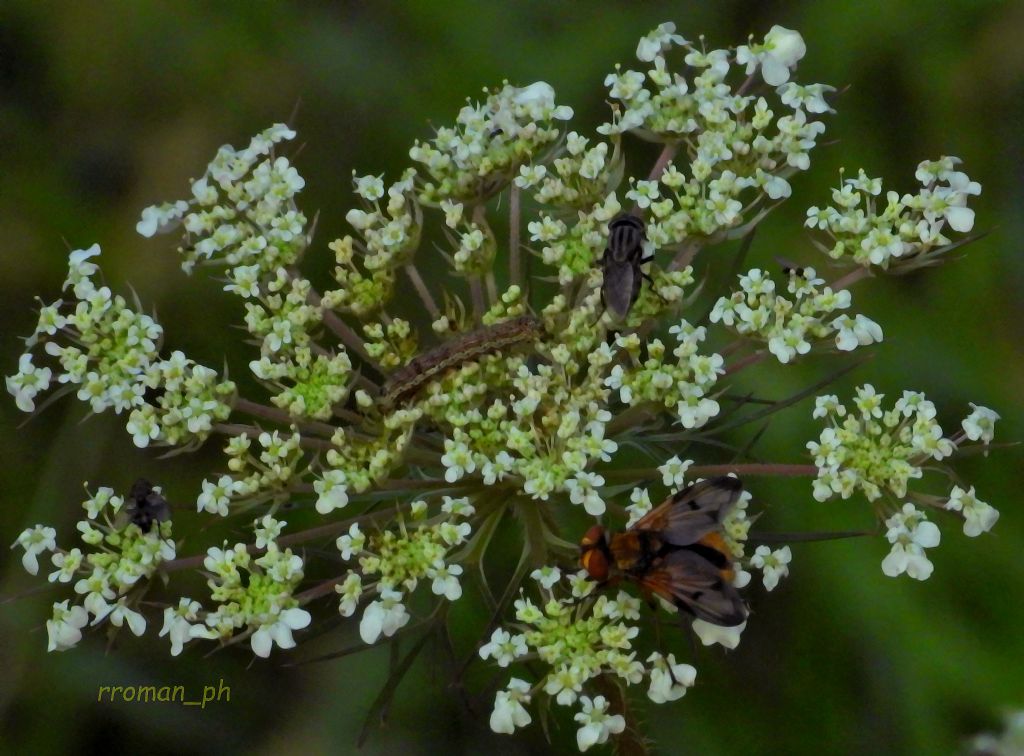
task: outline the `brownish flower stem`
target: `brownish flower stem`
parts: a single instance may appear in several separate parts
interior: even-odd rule
[[[758,363],[764,360],[768,353],[767,351],[759,351],[746,356],[725,367],[725,371],[723,375],[732,375],[750,366]]]
[[[334,592],[334,587],[346,580],[348,573],[346,574],[324,581],[313,587],[301,593],[293,595],[301,606],[316,599]]]
[[[520,240],[520,188],[513,183],[510,187],[509,194],[509,243],[510,257],[509,268],[511,285],[522,285],[522,274]]]
[[[679,147],[678,143],[666,143],[662,151],[659,155],[648,177],[648,181],[657,181],[675,156]]]
[[[238,396],[233,405],[233,409],[260,418],[287,425],[296,425],[300,430],[321,435],[333,436],[337,428],[329,424],[315,421],[297,421],[290,416],[288,412],[279,408],[263,405]]]
[[[696,243],[688,243],[678,251],[666,269],[670,272],[681,270],[690,265],[697,253],[700,249],[700,245]]]
[[[871,276],[870,268],[858,267],[845,274],[830,285],[831,288],[836,291],[847,288],[857,282],[863,279]]]
[[[322,307],[322,296],[310,286],[309,299],[313,305],[321,308],[323,322],[340,340],[345,346],[353,350],[368,365],[382,375],[384,370],[369,356],[362,338],[339,317],[332,310]]]
[[[470,290],[475,319],[476,321],[480,321],[485,311],[485,306],[482,282],[480,276],[474,276],[469,279]]]
[[[433,320],[437,320],[441,314],[434,299],[414,264],[410,263],[403,267],[405,271]]]

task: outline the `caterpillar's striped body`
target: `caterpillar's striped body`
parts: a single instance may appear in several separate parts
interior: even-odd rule
[[[470,331],[412,359],[409,363],[395,371],[382,386],[378,406],[386,411],[410,399],[429,383],[440,378],[448,371],[461,365],[519,344],[531,343],[539,339],[544,332],[542,323],[538,318],[528,315]]]

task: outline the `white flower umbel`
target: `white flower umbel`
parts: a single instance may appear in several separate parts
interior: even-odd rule
[[[940,532],[937,526],[926,519],[925,515],[908,502],[902,509],[884,522],[887,528],[886,537],[892,545],[892,549],[882,562],[882,572],[888,576],[895,577],[904,573],[915,580],[926,580],[932,573],[934,567],[925,554],[925,549],[937,546],[940,541]]]
[[[900,194],[894,191],[886,192],[882,204],[882,179],[868,178],[861,168],[857,178],[844,179],[841,187],[832,191],[833,206],[812,207],[807,210],[806,227],[819,230],[814,243],[833,259],[844,263],[902,272],[938,263],[945,254],[961,245],[947,236],[950,230],[959,234],[970,232],[974,224],[974,211],[965,206],[969,197],[980,194],[981,186],[953,167],[961,162],[953,157],[943,157],[936,161],[921,162],[915,175],[922,185],[916,194]]]
[[[931,460],[940,461],[952,455],[956,448],[953,440],[945,437],[935,417],[935,406],[918,393],[907,391],[891,411],[883,411],[881,402],[885,395],[877,394],[870,384],[858,387],[854,410],[850,411],[833,396],[820,397],[813,415],[825,418],[829,424],[822,432],[818,441],[807,444],[818,470],[813,495],[819,501],[825,501],[838,494],[846,500],[859,488],[870,501],[878,500],[886,490],[898,498],[906,495],[909,481],[922,477],[924,464]]]
[[[775,283],[760,269],[754,269],[740,276],[740,290],[718,300],[711,311],[710,320],[714,323],[721,322],[741,336],[765,341],[769,351],[782,363],[789,363],[799,355],[807,354],[815,343],[824,345],[831,340],[839,351],[847,351],[882,341],[882,331],[879,325],[862,315],[833,317],[836,313],[851,306],[851,296],[847,290],[834,291],[818,278],[814,269],[807,267],[799,273],[793,272],[788,275],[787,291],[793,296],[791,300],[776,293]]]

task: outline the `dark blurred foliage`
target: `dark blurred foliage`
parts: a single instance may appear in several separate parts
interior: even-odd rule
[[[326,242],[342,233],[352,170],[398,176],[412,140],[453,119],[464,98],[506,78],[519,84],[546,79],[577,112],[574,128],[588,129],[605,119],[603,77],[617,61],[629,65],[639,35],[670,18],[690,40],[703,31],[712,45],[736,44],[776,23],[801,31],[809,47],[798,78],[846,87],[827,129],[835,144],[815,151],[812,171],[795,179],[794,195],[759,231],[750,263],[770,266],[775,254],[825,267],[800,228],[806,206],[825,202],[842,166],[885,177],[887,189],[910,190],[917,161],[954,153],[985,189],[976,202],[978,229],[993,231],[958,262],[914,276],[870,281],[855,288],[856,308],[883,324],[887,338],[871,362],[840,381],[839,394],[866,380],[891,396],[906,388],[922,390],[941,407],[943,426],[954,428],[972,400],[1001,411],[1000,439],[1024,438],[1022,321],[1024,164],[1024,5],[1015,2],[878,0],[854,2],[378,2],[374,3],[170,2],[36,3],[0,2],[0,313],[2,372],[14,372],[23,336],[34,327],[34,295],[53,298],[65,274],[67,249],[101,243],[106,280],[122,293],[134,288],[165,325],[168,344],[215,368],[227,357],[233,376],[244,375],[249,352],[234,329],[242,310],[209,276],[184,277],[168,239],[144,240],[133,231],[141,207],[181,196],[221,143],[245,144],[251,134],[292,114],[305,148],[296,161],[307,182],[301,205],[322,215],[316,243],[303,266],[314,281],[325,282],[330,268]],[[737,652],[697,650],[698,684],[681,703],[648,709],[646,724],[663,753],[951,753],[972,732],[996,727],[1001,706],[1024,706],[1024,521],[1020,449],[964,460],[961,471],[1003,515],[993,534],[969,541],[946,519],[933,577],[923,584],[881,575],[882,539],[796,545],[791,577],[770,597],[754,591],[756,614]],[[200,648],[172,660],[152,624],[143,640],[122,636],[110,653],[100,632],[60,656],[44,652],[51,592],[4,604],[0,612],[0,742],[7,752],[111,751],[165,753],[187,751],[348,752],[387,670],[387,649],[320,664],[283,668],[282,661],[337,649],[352,641],[351,631],[325,633],[299,652],[253,663],[244,648],[205,656]],[[84,481],[125,490],[140,474],[160,483],[187,510],[202,476],[217,467],[217,449],[162,461],[133,447],[118,417],[91,417],[75,401],[63,400],[27,424],[7,399],[0,402],[0,534],[9,542],[35,522],[55,523],[65,543],[73,532]],[[547,748],[535,726],[525,738],[498,738],[461,709],[442,662],[431,655],[404,681],[384,729],[373,732],[362,753],[522,753]],[[770,502],[764,524],[778,530],[861,527],[870,523],[862,500],[815,504],[807,481],[750,480],[757,501]],[[96,703],[99,685],[184,684],[193,692],[222,678],[232,687],[232,702],[198,707]],[[816,427],[806,401],[771,424],[755,453],[774,461],[800,461]],[[835,361],[816,359],[792,368],[758,368],[743,376],[742,387],[781,398],[833,370]],[[0,596],[39,586],[3,548]],[[453,615],[461,644],[483,617],[465,609]],[[574,724],[564,719],[553,733],[555,748],[573,748]],[[723,275],[712,250],[697,263]]]

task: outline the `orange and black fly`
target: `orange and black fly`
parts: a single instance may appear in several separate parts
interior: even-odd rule
[[[645,593],[659,596],[690,615],[716,625],[735,626],[745,621],[748,610],[734,585],[733,561],[721,531],[722,522],[741,494],[743,485],[738,478],[723,476],[696,483],[672,495],[623,532],[609,533],[599,524],[590,528],[582,539],[580,563],[593,579],[601,583],[627,579],[637,583]]]

